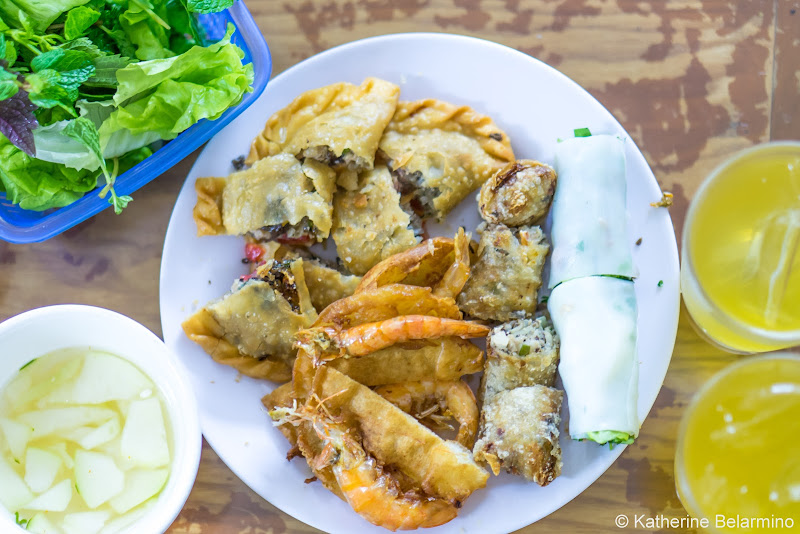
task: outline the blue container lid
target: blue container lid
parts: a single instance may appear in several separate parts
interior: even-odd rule
[[[245,94],[239,104],[227,110],[218,119],[211,121],[204,119],[195,124],[167,143],[153,154],[118,177],[115,184],[117,195],[128,195],[154,179],[186,157],[199,147],[251,105],[265,89],[271,74],[272,62],[268,47],[259,29],[243,1],[239,0],[228,10],[218,13],[199,16],[199,21],[205,29],[210,40],[215,41],[224,37],[228,22],[233,23],[237,29],[230,40],[244,51],[243,63],[253,63],[254,79],[252,92]],[[99,189],[87,193],[77,201],[65,207],[39,212],[21,209],[7,201],[4,194],[0,193],[0,239],[14,243],[27,243],[43,241],[59,234],[103,210],[111,207],[106,199],[101,199],[98,195]],[[135,210],[135,203],[126,208]]]

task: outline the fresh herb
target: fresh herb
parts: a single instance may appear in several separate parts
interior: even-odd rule
[[[518,354],[520,355],[518,356],[525,356],[529,354],[531,349],[530,345],[524,344],[523,344],[519,350]]]
[[[545,304],[547,303],[549,299],[549,295],[547,295],[542,297],[540,302],[543,304]]]
[[[21,371],[29,366],[34,363],[37,359],[38,358],[34,358],[22,366],[19,370]]]
[[[27,529],[27,524],[28,526],[29,520],[27,519],[21,519],[19,515],[19,512],[15,512],[15,521],[17,525],[23,528]]]
[[[598,275],[600,276],[614,278],[628,281],[632,281],[635,279],[632,277],[621,275],[608,274],[606,275]]]
[[[243,51],[231,43],[232,24],[221,41],[208,45],[197,14],[218,12],[231,6],[235,0],[55,0],[49,1],[15,0],[7,10],[0,5],[0,191],[8,200],[24,209],[40,211],[68,205],[98,186],[98,177],[106,182],[99,192],[119,213],[132,199],[114,190],[115,177],[153,152],[147,147],[156,141],[170,140],[201,119],[215,119],[249,92],[253,77],[252,65],[242,65]]]
[[[634,435],[624,432],[609,430],[604,431],[588,432],[586,436],[588,439],[596,442],[601,445],[608,444],[610,448],[617,444],[631,444],[634,440]]]
[[[657,287],[661,288],[662,287],[664,283],[663,280],[659,280],[658,285],[657,283]]]
[[[204,14],[218,12],[233,6],[234,0],[187,0],[187,4],[189,11],[196,13],[200,13]]]
[[[589,137],[592,135],[589,129],[590,128],[580,128],[574,130],[574,136],[577,137]]]

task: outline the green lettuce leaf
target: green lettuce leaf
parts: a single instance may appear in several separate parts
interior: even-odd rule
[[[252,64],[242,65],[243,52],[229,41],[234,27],[230,24],[227,35],[220,41],[205,48],[194,47],[183,54],[171,58],[135,63],[117,71],[119,86],[113,101],[119,106],[100,127],[101,140],[107,138],[116,130],[125,129],[136,135],[155,131],[163,140],[171,139],[203,118],[216,119],[228,108],[238,103],[253,81]]]
[[[85,6],[80,6],[70,10],[67,14],[64,29],[64,35],[67,40],[72,40],[79,37],[100,18],[100,12]]]
[[[3,136],[0,140],[0,178],[8,200],[24,209],[39,211],[69,205],[97,186],[97,172],[71,169],[61,165],[44,161],[30,157]]]
[[[166,58],[176,55],[169,48],[169,24],[163,19],[167,18],[166,4],[156,7],[147,0],[133,0],[126,11],[119,18],[120,25],[130,41],[136,48],[135,56],[141,60],[148,60]]]
[[[42,32],[62,14],[73,8],[86,4],[89,0],[0,0],[0,15],[6,24],[19,29],[30,29],[37,32]]]
[[[187,4],[188,8],[191,12],[208,14],[206,13],[214,13],[222,11],[232,6],[235,0],[187,0]]]
[[[597,442],[599,444],[609,444],[610,446],[613,444],[630,444],[634,442],[634,436],[625,432],[607,430],[606,431],[587,432],[587,439]]]

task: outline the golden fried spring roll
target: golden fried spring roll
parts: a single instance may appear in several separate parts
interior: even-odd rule
[[[504,321],[531,316],[536,312],[538,291],[542,284],[542,272],[549,246],[542,230],[538,226],[514,228],[509,228],[503,225],[491,225],[483,224],[477,229],[482,234],[478,249],[478,258],[472,267],[471,275],[457,299],[459,308],[470,316],[488,320]]]
[[[553,388],[559,357],[559,339],[552,326],[542,316],[537,320],[523,319],[500,325],[494,328],[487,337],[487,362],[480,388],[480,395],[483,400],[478,437],[473,450],[476,460],[487,462],[497,475],[501,468],[542,485],[548,484],[561,473],[561,452],[559,441],[560,410],[564,393]]]
[[[475,460],[487,462],[497,475],[501,468],[544,486],[560,475],[562,465],[559,439],[560,411],[564,392],[545,386],[535,385],[499,392],[484,403],[482,410],[482,422],[478,439],[474,448]]]
[[[518,160],[506,165],[482,185],[478,198],[480,215],[489,223],[516,226],[537,224],[544,220],[547,214],[555,192],[557,177],[555,170],[548,165],[532,160]]]
[[[538,384],[553,387],[559,361],[559,339],[553,327],[541,317],[535,320],[525,319],[513,321],[494,327],[487,338],[487,357],[484,374],[481,382],[480,395],[486,401],[499,392],[525,386],[530,386]]]

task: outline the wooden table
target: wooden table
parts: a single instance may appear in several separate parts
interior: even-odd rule
[[[616,0],[316,0],[287,1],[249,0],[247,4],[271,47],[275,75],[303,59],[338,44],[373,35],[411,31],[443,31],[482,37],[512,46],[555,66],[587,89],[617,117],[643,151],[663,189],[675,193],[675,205],[670,209],[679,241],[686,207],[704,176],[727,155],[750,145],[772,139],[800,139],[800,0],[708,0],[691,2]],[[158,280],[162,245],[170,213],[180,187],[197,153],[136,193],[134,203],[119,217],[108,210],[51,241],[33,245],[0,245],[0,319],[40,306],[59,303],[87,303],[111,308],[136,319],[159,334]],[[678,420],[692,395],[705,380],[736,358],[713,349],[694,334],[683,311],[672,361],[664,386],[637,440],[595,484],[557,512],[519,532],[618,532],[613,520],[618,514],[677,517],[686,516],[674,490],[673,459]],[[312,531],[307,526],[272,507],[240,482],[205,444],[197,482],[187,504],[169,532],[199,534],[257,534]]]

